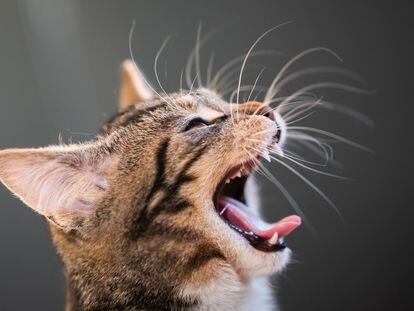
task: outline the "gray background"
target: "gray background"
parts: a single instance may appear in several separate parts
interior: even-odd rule
[[[216,63],[221,64],[246,51],[251,43],[268,28],[289,20],[295,22],[268,36],[258,48],[281,50],[282,56],[265,57],[260,61],[268,66],[267,82],[286,60],[302,50],[316,46],[326,46],[336,51],[344,60],[343,66],[361,74],[366,80],[365,88],[378,90],[375,95],[365,96],[338,92],[320,92],[332,99],[355,108],[371,117],[377,126],[372,130],[354,121],[332,114],[318,114],[306,123],[353,139],[375,150],[375,154],[369,154],[338,143],[335,155],[344,168],[329,170],[356,179],[352,183],[304,172],[336,202],[344,217],[343,223],[325,202],[289,172],[274,164],[272,170],[293,194],[317,231],[316,237],[303,227],[287,239],[294,252],[294,263],[274,282],[283,310],[413,310],[412,251],[413,218],[411,194],[413,190],[411,176],[412,169],[413,55],[413,37],[412,8],[405,1],[274,1],[167,1],[29,0],[25,1],[1,0],[0,8],[0,148],[40,146],[58,142],[59,132],[66,141],[92,138],[99,125],[115,110],[119,63],[128,56],[128,34],[133,18],[137,23],[133,43],[135,56],[150,79],[154,81],[152,66],[155,54],[164,39],[170,34],[175,35],[161,58],[161,76],[164,82],[164,64],[167,60],[169,87],[177,88],[180,70],[195,40],[197,27],[200,20],[206,30],[225,24],[227,20],[236,21],[215,36],[202,52],[204,62],[213,48],[216,52]],[[0,310],[63,310],[64,286],[60,263],[50,242],[45,222],[0,187]],[[264,196],[267,208],[266,217],[271,221],[293,211],[274,186],[264,181]],[[328,55],[316,54],[308,57],[294,68],[338,63]],[[294,89],[316,80],[312,78],[293,85]]]

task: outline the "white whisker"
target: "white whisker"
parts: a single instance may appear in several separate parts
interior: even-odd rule
[[[312,111],[314,112],[310,112],[305,115],[302,116],[296,119],[293,118],[295,117],[303,113],[304,112],[300,112],[294,115],[290,118],[285,120],[285,126],[291,126],[289,125],[294,124],[307,118],[314,114],[316,112]],[[287,121],[289,122],[286,122]]]
[[[339,60],[342,62],[342,60],[336,53],[329,49],[324,47],[314,47],[316,48],[311,48],[300,53],[294,57],[283,66],[272,82],[267,93],[266,93],[264,101],[266,103],[274,97],[278,90],[274,88],[278,86],[276,85],[286,70],[294,63],[306,55],[317,51],[324,51],[329,53],[333,55]]]
[[[136,63],[132,50],[132,37],[135,27],[135,20],[133,20],[132,23],[129,34],[129,39],[128,43],[129,47],[129,54],[132,62],[135,68],[138,72],[140,71]],[[142,75],[142,78],[145,84],[160,98],[166,102],[169,103],[169,101],[158,93],[152,86],[148,81],[144,75]]]
[[[290,129],[287,132],[288,140],[289,138],[293,138],[298,142],[307,141],[315,144],[323,154],[327,164],[332,158],[333,156],[333,149],[329,144],[322,142],[314,137],[309,135],[308,134],[295,131],[294,131]]]
[[[262,171],[264,176],[270,181],[280,190],[282,194],[295,211],[301,218],[303,222],[312,233],[313,234],[315,234],[315,231],[313,227],[310,223],[306,216],[303,212],[299,205],[293,197],[289,192],[277,178],[267,170],[263,164],[259,162],[257,162],[258,167]]]
[[[288,156],[284,156],[282,157],[296,164],[303,168],[313,172],[316,173],[344,180],[348,180],[349,181],[353,179],[350,179],[350,178],[334,174],[323,171],[310,167],[295,160]],[[271,159],[275,159],[275,157],[271,155]],[[275,153],[279,155],[278,151],[277,153],[276,151]],[[271,151],[273,151],[272,149]]]
[[[226,72],[227,71],[231,69],[245,58],[246,54],[242,54],[228,62],[219,69],[213,77],[211,81],[208,85],[209,88],[213,88],[216,89],[219,84],[222,83],[221,80],[225,80],[223,76]],[[274,51],[266,50],[262,50],[260,51],[256,51],[251,53],[250,57],[256,57],[266,55],[275,54],[276,52]],[[237,69],[237,73],[239,71],[238,67]]]
[[[365,90],[357,87],[351,86],[345,84],[332,82],[319,82],[302,88],[295,92],[291,95],[289,96],[283,101],[281,103],[278,107],[279,109],[282,107],[291,100],[296,98],[296,96],[301,95],[305,92],[306,92],[317,89],[326,88],[331,88],[340,89],[346,91],[363,94],[372,94],[375,92],[372,90]]]
[[[283,26],[291,23],[291,21],[289,21],[273,27],[264,32],[259,38],[255,40],[255,41],[251,46],[246,54],[246,55],[243,61],[240,71],[238,83],[238,87],[239,89],[241,84],[243,73],[244,68],[249,57],[255,47],[266,35],[275,30]],[[237,95],[237,99],[236,102],[238,105],[239,101],[239,95]]]
[[[340,212],[332,201],[317,187],[309,180],[301,174],[296,170],[281,160],[276,158],[275,159],[276,161],[285,167],[297,176],[324,199],[334,210],[343,222],[343,218]]]
[[[164,41],[156,54],[154,62],[154,73],[156,77],[156,79],[160,87],[164,94],[168,96],[168,92],[166,92],[161,83],[159,77],[157,70],[159,56],[160,56],[166,45],[169,41],[171,39],[171,35],[169,35]]]
[[[312,74],[329,73],[337,74],[345,76],[359,82],[363,82],[363,80],[360,76],[349,70],[342,68],[323,66],[319,67],[315,67],[307,68],[297,71],[293,73],[281,80],[279,82],[276,88],[273,92],[274,95],[285,86],[285,85],[294,80],[301,77]]]
[[[337,140],[345,143],[356,148],[372,153],[374,152],[373,150],[366,147],[355,142],[338,135],[330,132],[319,129],[309,127],[299,126],[294,126],[289,129],[298,130],[313,132],[327,136]]]
[[[260,77],[266,68],[267,67],[263,67],[263,68],[259,73],[256,78],[252,88],[247,99],[247,101],[248,103],[250,99],[252,95],[252,94],[254,91],[258,81]]]
[[[182,69],[180,74],[179,85],[179,92],[182,93],[183,91],[183,77],[184,69]]]
[[[207,86],[210,85],[211,80],[212,78],[212,74],[214,59],[214,52],[215,51],[211,52],[207,68],[206,83]]]
[[[196,47],[195,57],[195,61],[196,69],[197,73],[201,73],[199,74],[197,75],[197,79],[198,87],[201,87],[202,85],[201,72],[200,65],[200,36],[202,27],[200,22],[197,32]]]

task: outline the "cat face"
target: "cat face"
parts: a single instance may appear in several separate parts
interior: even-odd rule
[[[127,149],[121,153],[122,163],[126,162],[132,170],[125,175],[132,175],[130,182],[138,187],[132,193],[142,192],[143,196],[139,198],[139,203],[132,204],[136,216],[127,216],[124,223],[131,219],[135,220],[130,229],[131,235],[138,239],[153,228],[159,233],[164,226],[156,222],[161,219],[169,224],[197,232],[216,248],[215,252],[226,259],[237,269],[248,275],[270,274],[285,264],[288,253],[279,237],[273,235],[277,230],[284,236],[292,229],[287,221],[279,226],[273,233],[250,228],[258,225],[257,211],[242,203],[246,201],[244,188],[247,181],[256,168],[263,155],[266,157],[267,148],[278,144],[284,133],[283,125],[275,120],[274,112],[266,106],[256,102],[242,104],[238,107],[226,103],[216,93],[202,89],[193,93],[173,94],[166,96],[165,101],[159,100],[136,104],[119,113],[113,120],[104,126],[104,133],[116,132],[121,128],[130,138]],[[301,221],[297,218],[289,219],[293,226],[297,226]],[[143,188],[146,180],[151,181]],[[289,227],[285,230],[281,225]]]
[[[242,283],[246,278],[272,274],[288,262],[289,252],[282,239],[300,224],[300,217],[290,216],[274,224],[267,224],[259,219],[257,209],[258,194],[251,176],[264,158],[269,158],[268,148],[280,148],[286,135],[283,119],[267,106],[258,102],[249,102],[237,105],[227,103],[214,92],[203,88],[189,92],[155,95],[150,91],[130,63],[125,63],[119,113],[103,126],[101,135],[94,141],[79,145],[50,147],[39,149],[13,149],[0,152],[0,176],[2,181],[27,204],[49,219],[54,240],[66,266],[69,279],[84,291],[96,291],[96,285],[90,286],[90,280],[100,279],[104,285],[99,289],[105,292],[111,283],[111,295],[122,295],[132,283],[145,292],[157,293],[157,284],[163,283],[169,294],[180,292],[186,297],[213,282],[229,280]]]

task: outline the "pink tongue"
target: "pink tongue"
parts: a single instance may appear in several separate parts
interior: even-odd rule
[[[262,230],[258,228],[254,225],[254,220],[248,218],[246,209],[249,209],[244,204],[231,198],[223,197],[220,201],[221,214],[228,221],[235,226],[244,230],[248,232],[252,232],[258,236],[269,239],[277,232],[279,238],[285,237],[295,229],[301,224],[301,219],[299,216],[293,215],[284,218],[276,223],[272,224],[270,228],[266,230]]]
[[[301,222],[301,218],[299,216],[295,215],[291,215],[286,217],[274,224],[273,224],[271,228],[265,231],[259,231],[254,230],[253,232],[257,235],[268,239],[272,237],[275,232],[277,232],[279,237],[279,238],[287,236],[290,233],[299,226],[300,226]]]

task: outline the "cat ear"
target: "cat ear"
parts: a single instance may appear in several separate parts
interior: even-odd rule
[[[98,201],[104,194],[108,186],[108,180],[110,173],[115,167],[116,161],[108,152],[98,151],[95,147],[84,145],[62,147],[58,146],[36,149],[10,149],[0,151],[0,181],[27,205],[53,222],[57,225],[66,229],[74,229],[81,224],[84,218],[90,216],[95,210]]]
[[[119,95],[120,93],[119,102],[119,110],[122,110],[131,105],[137,102],[146,100],[151,99],[153,96],[152,90],[148,86],[143,75],[139,70],[135,64],[130,60],[125,60],[121,66],[121,81]]]

